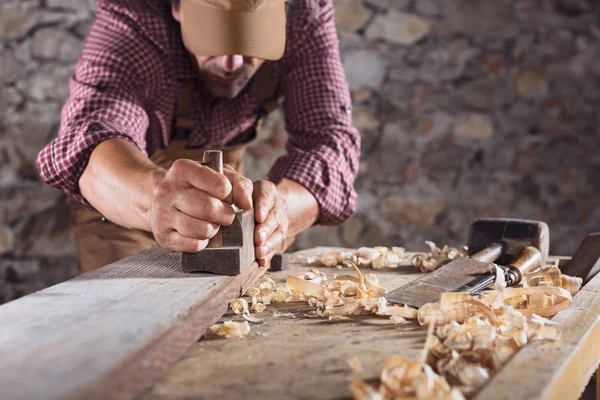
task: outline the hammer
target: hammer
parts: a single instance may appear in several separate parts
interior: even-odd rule
[[[221,226],[217,234],[210,239],[206,248],[196,253],[182,253],[182,269],[187,272],[208,272],[223,275],[236,275],[241,273],[255,261],[254,232],[255,224],[254,209],[249,210],[236,210],[233,223],[228,226]],[[222,152],[218,150],[208,150],[203,155],[202,164],[219,173],[223,173],[223,161]]]
[[[549,248],[549,229],[545,222],[517,219],[488,218],[478,220],[472,224],[469,234],[468,243],[470,257],[453,261],[436,270],[393,291],[385,297],[391,302],[419,307],[426,303],[437,301],[441,292],[463,292],[474,294],[494,283],[496,274],[496,265],[491,263],[496,261],[507,266],[500,266],[509,286],[518,284],[526,273],[540,266],[547,259]]]

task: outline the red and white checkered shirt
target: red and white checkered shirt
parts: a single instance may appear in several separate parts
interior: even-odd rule
[[[70,96],[63,108],[59,136],[44,148],[38,156],[37,165],[42,180],[85,203],[79,191],[78,181],[94,148],[103,141],[112,138],[123,138],[135,143],[147,156],[169,143],[176,102],[183,79],[196,79],[196,89],[192,105],[192,114],[195,124],[187,142],[188,147],[221,147],[234,143],[254,125],[259,105],[250,84],[234,99],[215,98],[204,88],[183,45],[179,24],[171,17],[169,0],[99,0],[96,11],[96,17],[70,83]],[[339,53],[332,0],[294,0],[288,7],[287,39],[285,56],[273,65],[279,80],[278,94],[284,97],[283,105],[289,139],[286,145],[287,154],[276,161],[267,177],[275,183],[286,177],[301,184],[313,194],[320,205],[320,224],[339,224],[352,215],[356,205],[356,193],[353,185],[358,169],[360,146],[360,135],[352,124],[349,108],[351,100]]]

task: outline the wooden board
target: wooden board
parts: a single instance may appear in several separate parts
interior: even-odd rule
[[[277,317],[272,312],[264,324],[252,324],[252,330],[247,338],[223,340],[201,340],[146,393],[140,398],[144,400],[209,399],[221,398],[234,399],[343,399],[351,397],[348,386],[351,375],[346,360],[357,356],[363,367],[363,378],[375,382],[384,360],[395,354],[416,358],[424,344],[426,330],[413,323],[394,325],[384,318],[360,317],[351,321],[333,322],[327,320],[306,318],[304,314],[310,308],[298,303],[285,305],[276,304],[267,309],[281,313],[293,313]],[[509,362],[501,374],[494,378],[478,399],[499,398],[508,399],[577,398],[587,383],[597,363],[600,350],[594,328],[600,308],[600,276],[575,298],[575,306],[556,318],[565,329],[563,342],[527,346],[513,361]],[[363,271],[376,273],[385,287],[392,290],[422,275],[411,267],[403,267],[396,270]],[[283,283],[287,275],[303,272],[307,268],[295,257],[290,260],[290,270],[269,274],[276,282]],[[541,346],[551,346],[552,350],[542,358],[536,356]],[[571,375],[567,385],[560,391],[560,377]],[[544,388],[550,388],[559,395],[547,398],[549,391]],[[239,318],[228,313],[222,320]],[[319,268],[335,274],[334,268]],[[550,363],[555,355],[560,364]],[[303,254],[325,251],[318,249]]]
[[[203,332],[226,312],[229,302],[238,297],[256,279],[266,271],[255,263],[242,274],[234,277],[205,274],[184,273],[181,268],[181,255],[155,248],[4,305],[0,309],[0,387],[2,399],[128,399],[148,387],[201,336]]]

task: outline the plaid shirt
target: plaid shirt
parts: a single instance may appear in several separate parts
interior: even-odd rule
[[[36,162],[42,181],[86,203],[79,191],[78,182],[92,152],[99,143],[110,138],[123,138],[131,141],[148,156],[159,148],[168,146],[177,97],[184,79],[197,79],[191,115],[195,122],[186,147],[222,147],[236,142],[253,127],[260,107],[250,84],[234,99],[216,99],[205,89],[182,42],[180,27],[170,14],[170,2],[166,0],[99,0],[96,11],[96,17],[70,82],[70,96],[63,108],[59,136],[41,151]],[[275,182],[287,177],[301,184],[313,194],[320,205],[320,224],[338,224],[350,217],[355,210],[356,194],[353,183],[358,170],[360,137],[351,120],[349,91],[340,59],[333,10],[332,0],[294,0],[288,7],[287,42],[284,58],[272,64],[279,81],[277,95],[284,96],[283,104],[289,138],[286,146],[287,154],[276,161],[267,178]]]

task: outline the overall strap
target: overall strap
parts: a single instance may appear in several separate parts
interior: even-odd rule
[[[194,126],[194,121],[191,117],[192,111],[192,107],[195,85],[194,79],[187,79],[182,81],[182,86],[177,99],[176,106],[173,130],[171,136],[171,140],[187,140]]]

